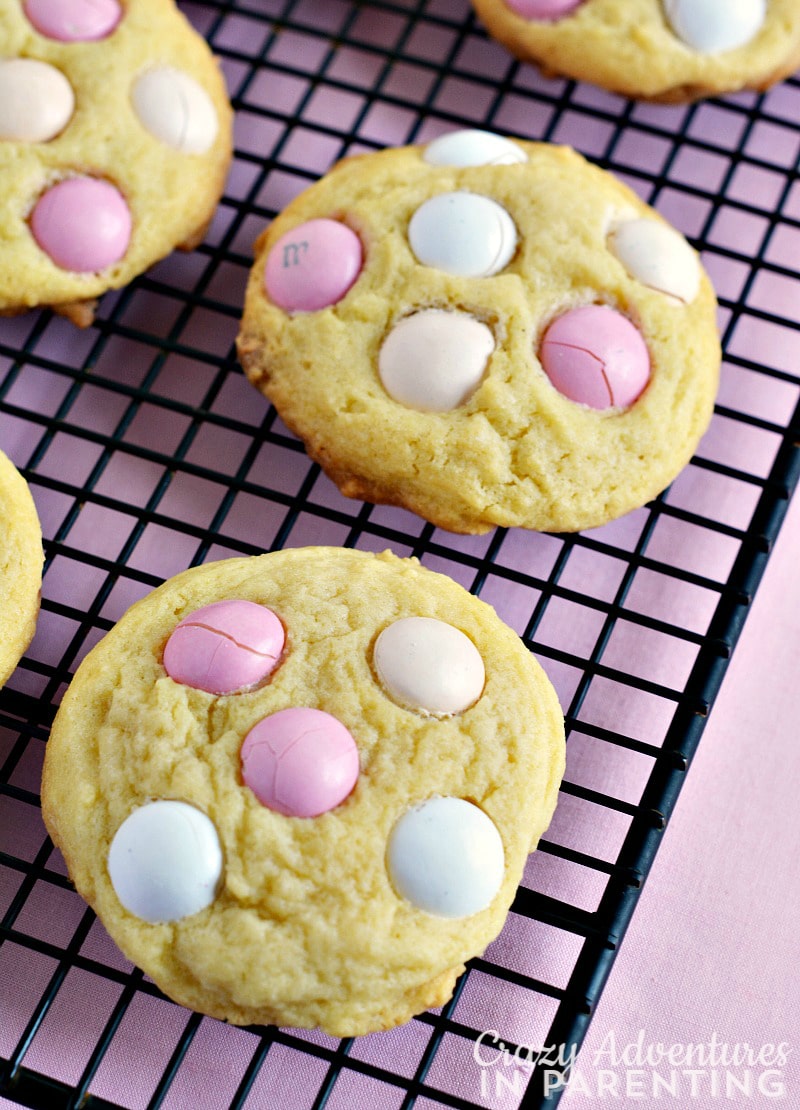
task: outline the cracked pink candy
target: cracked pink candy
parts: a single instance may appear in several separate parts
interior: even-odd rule
[[[239,692],[264,680],[277,665],[284,647],[285,633],[279,618],[267,607],[245,600],[223,600],[197,610],[182,620],[173,631],[164,649],[163,662],[168,675],[176,682],[219,696]]]
[[[611,307],[602,305],[587,305],[566,312],[554,320],[547,329],[541,343],[539,355],[543,369],[556,389],[570,400],[600,410],[609,408],[630,406],[642,393],[650,378],[650,357],[641,333],[627,317]]]
[[[355,741],[347,728],[333,716],[321,710],[303,707],[291,707],[265,717],[252,728],[243,742],[240,755],[243,781],[266,807],[286,816],[295,817],[316,817],[336,807],[351,793],[359,777],[359,758]]]

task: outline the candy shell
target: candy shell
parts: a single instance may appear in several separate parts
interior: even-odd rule
[[[488,131],[468,129],[447,133],[430,142],[426,147],[423,154],[424,161],[431,165],[442,166],[466,167],[485,165],[504,165],[525,162],[527,157],[519,145],[508,139]]]
[[[408,234],[411,248],[419,262],[453,275],[465,277],[489,277],[502,271],[513,258],[517,244],[517,231],[511,216],[500,204],[488,197],[468,192],[440,193],[424,202],[415,212],[410,220]]]
[[[462,799],[451,797],[434,797],[402,814],[390,833],[387,857],[388,872],[396,893],[417,908],[433,915],[449,918],[468,917],[488,907],[501,887],[505,869],[503,843],[495,824],[478,806]]]
[[[434,618],[413,616],[399,619],[382,630],[375,643],[373,654],[374,667],[379,679],[389,695],[402,705],[425,714],[444,716],[462,712],[477,701],[484,687],[485,671],[482,657],[471,639],[452,625]]]
[[[766,18],[766,0],[664,0],[665,14],[676,35],[690,48],[702,53],[715,54],[736,49],[745,45],[759,32]]]
[[[71,119],[75,104],[74,93],[69,81],[61,71],[44,62],[25,58],[15,58],[0,61],[0,140],[33,142],[47,142],[61,133]]]
[[[25,0],[24,10],[29,21],[40,34],[54,40],[64,42],[84,42],[104,39],[113,32],[122,17],[122,9],[117,0]]]
[[[139,76],[132,89],[131,97],[135,113],[146,130],[166,145],[184,154],[204,154],[214,145],[218,131],[217,112],[211,99],[203,87],[190,75],[171,66],[164,65],[149,69]]]
[[[642,335],[629,319],[614,309],[601,305],[588,305],[565,312],[551,323],[544,335],[539,354],[545,372],[556,389],[571,400],[599,410],[617,406],[629,406],[640,396],[650,378],[650,357]]]
[[[132,221],[130,211],[121,193],[107,181],[97,178],[77,177],[63,180],[46,191],[37,202],[31,215],[31,229],[38,244],[59,268],[76,272],[98,272],[118,262],[124,255],[129,245]]]
[[[166,644],[163,657],[165,670],[174,681],[219,696],[233,694],[263,681],[275,668],[283,650],[285,638],[284,629],[278,617],[267,607],[246,600],[232,599],[213,603],[191,613],[178,624]]]
[[[328,307],[341,300],[359,276],[363,260],[361,241],[354,231],[339,221],[318,217],[287,232],[274,244],[267,258],[264,277],[266,293],[274,303],[288,312],[317,311]]]
[[[631,219],[618,224],[609,235],[609,248],[624,266],[630,275],[647,287],[685,304],[691,303],[697,295],[700,285],[700,267],[697,256],[680,233],[667,225],[652,219]]]
[[[263,805],[285,816],[298,817],[316,817],[338,806],[353,790],[359,774],[359,757],[355,741],[347,728],[331,714],[311,708],[291,707],[274,713],[258,722],[245,737],[240,754],[243,780]]]
[[[484,324],[465,313],[432,309],[418,312],[399,321],[386,337],[379,353],[379,374],[385,390],[395,401],[420,411],[439,412],[452,410],[466,402],[480,383],[495,345],[491,330]]]
[[[176,921],[199,912],[214,901],[223,869],[223,856],[217,832],[211,820],[197,808],[181,801],[161,800],[145,804],[131,813],[115,834],[108,854],[108,869],[112,884],[120,901],[130,913],[150,923]]]

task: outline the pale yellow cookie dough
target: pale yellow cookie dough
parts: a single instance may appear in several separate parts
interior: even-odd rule
[[[792,73],[800,64],[800,6],[796,0],[768,0],[766,19],[760,31],[745,45],[711,55],[688,47],[675,33],[665,15],[662,0],[587,0],[567,16],[551,22],[521,18],[502,0],[473,0],[473,6],[489,33],[520,59],[538,64],[549,75],[559,75],[587,81],[626,96],[670,102],[683,102],[747,88],[763,90]]]
[[[348,496],[401,505],[442,527],[461,532],[485,532],[497,524],[549,531],[573,531],[601,524],[647,502],[666,487],[689,460],[710,420],[718,381],[720,354],[713,289],[702,272],[698,294],[686,305],[636,281],[608,248],[608,236],[620,219],[662,219],[611,175],[593,166],[571,149],[515,140],[528,157],[519,164],[454,168],[428,165],[420,147],[397,148],[345,160],[293,201],[258,240],[237,347],[248,378],[272,400],[286,424],[304,440],[307,450]],[[429,307],[463,310],[489,326],[497,344],[481,384],[464,405],[445,413],[421,412],[392,400],[383,388],[376,368],[381,343],[400,318]],[[652,377],[642,396],[628,409],[593,410],[568,400],[552,386],[536,357],[541,336],[550,321],[568,308],[596,302],[612,305],[639,326],[651,355]],[[408,244],[408,224],[416,209],[429,197],[451,191],[467,191],[491,198],[508,210],[520,238],[512,262],[497,276],[467,280],[418,263]],[[264,290],[264,265],[272,245],[288,230],[318,216],[341,220],[361,237],[366,261],[357,281],[338,304],[318,312],[289,314],[270,302]]]
[[[63,132],[48,142],[0,141],[0,175],[3,181],[3,204],[0,208],[0,314],[9,314],[40,305],[50,305],[84,327],[92,322],[97,297],[108,289],[121,287],[176,248],[191,249],[202,241],[223,189],[232,152],[232,115],[222,74],[207,45],[170,0],[125,0],[123,18],[109,38],[94,42],[63,43],[39,35],[26,18],[21,0],[0,0],[0,58],[26,57],[50,64],[67,76],[75,94],[76,110]],[[36,202],[46,188],[64,178],[83,175],[96,176],[110,181],[125,197],[132,214],[131,242],[123,259],[100,273],[74,273],[60,269],[36,243],[27,221]],[[218,132],[212,147],[204,154],[181,153],[154,137],[139,121],[131,101],[132,84],[140,74],[155,66],[171,66],[192,76],[211,98],[218,118]]]
[[[172,999],[237,1024],[268,1023],[322,1028],[340,1036],[387,1028],[447,999],[465,961],[481,952],[499,931],[517,888],[528,853],[550,821],[564,764],[563,722],[554,689],[517,636],[484,604],[448,578],[420,567],[416,560],[327,548],[307,548],[212,564],[180,574],[134,606],[82,663],[64,699],[47,745],[42,797],[44,818],[77,886],[126,955],[144,969]],[[472,800],[495,822],[503,842],[506,869],[501,888],[488,908],[466,918],[446,919],[418,909],[394,892],[386,867],[387,839],[399,815],[436,794]],[[148,801],[167,798],[191,803],[212,819],[222,841],[225,877],[212,905],[173,924],[147,924],[122,908],[108,876],[107,853],[116,831],[133,810]],[[334,809],[316,818],[285,817],[264,807],[241,781],[238,751],[249,728],[268,714],[292,705],[323,709],[344,723],[357,742],[361,770],[354,792]],[[270,606],[285,626],[288,648],[267,684],[248,692],[217,698],[169,679],[161,662],[164,646],[179,619],[208,603],[231,597]],[[411,615],[435,617],[453,624],[475,642],[485,664],[486,682],[478,701],[459,715],[441,720],[403,708],[388,697],[372,672],[372,643],[386,624]]]
[[[0,451],[0,510],[2,514],[2,527],[0,531],[0,581],[3,585],[0,600],[0,685],[4,685],[28,646],[34,634],[40,602],[43,558],[41,529],[33,500],[27,483],[7,457]]]

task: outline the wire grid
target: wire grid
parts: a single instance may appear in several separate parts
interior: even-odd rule
[[[800,194],[794,181],[800,84],[790,80],[766,96],[744,94],[683,109],[639,105],[572,82],[545,79],[487,39],[464,0],[352,3],[345,0],[210,0],[183,8],[221,58],[237,113],[236,160],[207,242],[191,255],[173,255],[126,289],[103,298],[95,326],[83,333],[47,312],[0,322],[0,442],[28,477],[42,518],[47,559],[39,631],[0,699],[0,1101],[36,1107],[440,1107],[547,1105],[540,1066],[503,1091],[484,1087],[473,1054],[479,1032],[494,1028],[509,1048],[580,1044],[671,810],[798,476],[798,264]],[[539,657],[557,688],[568,719],[568,768],[553,826],[530,862],[503,934],[462,978],[452,1003],[391,1032],[341,1042],[312,1031],[232,1028],[174,1006],[119,954],[72,888],[41,824],[38,789],[44,742],[60,697],[79,661],[132,602],[189,564],[312,542],[414,554],[490,601]],[[451,536],[402,511],[344,500],[240,374],[233,347],[253,239],[275,212],[343,154],[425,139],[459,126],[482,126],[527,137],[569,142],[626,180],[698,245],[718,288],[726,361],[714,422],[691,465],[659,500],[611,525],[574,537],[498,531],[483,537]]]

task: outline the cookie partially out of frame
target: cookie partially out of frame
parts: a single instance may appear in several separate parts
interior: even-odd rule
[[[0,314],[16,313],[35,306],[52,306],[83,327],[91,323],[98,295],[125,284],[177,247],[190,250],[202,240],[221,194],[231,155],[231,111],[220,70],[206,43],[169,0],[0,0],[0,175],[3,181],[3,204],[0,213]]]
[[[564,765],[563,720],[553,688],[517,636],[483,603],[445,576],[423,569],[415,560],[329,548],[307,548],[213,564],[178,575],[133,607],[83,661],[62,703],[47,746],[42,795],[44,819],[80,893],[90,902],[119,946],[175,1001],[234,1023],[318,1026],[340,1036],[388,1028],[448,999],[465,961],[483,951],[501,928],[530,852],[551,818]]]
[[[450,133],[423,147],[407,147],[346,159],[294,200],[258,240],[237,346],[244,369],[345,495],[404,506],[444,529],[477,533],[501,525],[566,532],[602,524],[646,502],[665,488],[690,458],[712,415],[720,362],[714,293],[695,253],[678,233],[629,189],[570,149],[471,131]]]
[[[41,528],[28,485],[5,454],[0,451],[0,512],[3,518],[0,533],[0,579],[3,585],[0,600],[0,686],[5,684],[28,646],[34,634],[39,608],[43,558]]]
[[[689,101],[747,88],[763,90],[792,73],[800,64],[800,7],[795,0],[472,0],[475,8],[488,32],[520,59],[538,64],[548,75],[560,75],[586,81],[631,97],[673,102]]]

